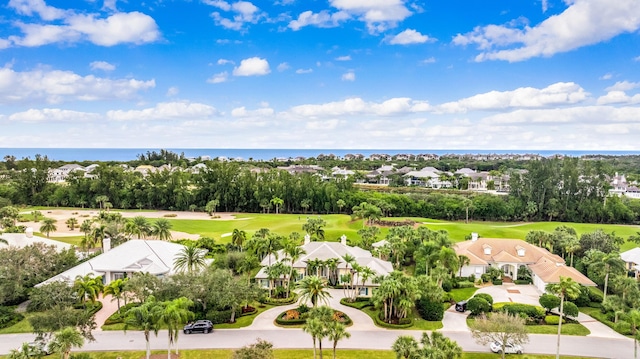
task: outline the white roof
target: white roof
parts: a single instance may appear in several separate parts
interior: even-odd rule
[[[388,244],[388,241],[384,239],[382,240],[381,240],[372,244],[372,246],[373,248],[377,248],[382,247]]]
[[[637,265],[640,264],[640,248],[637,247],[621,253],[620,256],[625,262],[629,263],[633,263]]]
[[[0,234],[0,238],[5,239],[9,244],[0,243],[0,248],[10,246],[22,248],[37,242],[43,243],[47,245],[51,245],[55,246],[58,250],[69,249],[74,247],[70,244],[46,238],[33,235],[29,237],[24,233],[4,233]]]
[[[53,281],[65,281],[71,284],[78,275],[83,276],[90,274],[97,276],[101,276],[108,272],[146,272],[155,275],[170,275],[176,273],[173,265],[174,259],[184,247],[183,245],[157,240],[130,240],[77,266],[70,269],[47,280],[41,284],[49,283]]]
[[[419,171],[411,171],[405,174],[404,176],[410,177],[421,178],[439,178],[441,172],[428,171],[428,170],[423,169]]]

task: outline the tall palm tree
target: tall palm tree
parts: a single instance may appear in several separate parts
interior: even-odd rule
[[[299,260],[306,252],[302,247],[297,246],[294,242],[290,242],[284,249],[284,253],[287,259],[290,263],[290,272],[288,277],[287,288],[287,299],[290,293],[291,287],[291,282],[293,275],[294,268],[293,264]]]
[[[622,301],[626,303],[626,299],[627,299],[629,294],[633,293],[634,291],[638,292],[638,282],[635,278],[627,277],[620,277],[614,282],[614,286],[616,290],[622,293]]]
[[[610,273],[615,272],[621,273],[625,271],[625,266],[624,261],[621,260],[619,253],[615,252],[602,255],[602,257],[590,264],[589,269],[593,269],[603,271],[605,275],[604,282],[603,301],[606,300],[607,293],[608,289],[608,282]]]
[[[428,333],[424,331],[421,339],[422,349],[425,354],[431,353],[431,356],[426,356],[432,358],[451,359],[462,358],[463,349],[454,341],[444,336],[441,332],[433,331],[430,338]]]
[[[402,358],[407,359],[414,358],[419,350],[418,342],[416,340],[413,336],[399,336],[392,345],[392,349],[395,353],[398,359]]]
[[[350,338],[351,334],[346,330],[346,326],[342,323],[336,321],[332,321],[327,324],[327,336],[329,340],[331,340],[333,348],[333,359],[336,359],[336,348],[339,341],[343,339]]]
[[[325,302],[331,297],[330,293],[326,289],[326,284],[324,280],[317,276],[307,276],[297,283],[297,287],[300,291],[301,298],[303,302],[308,300],[311,301],[313,307],[316,307],[319,300]]]
[[[243,273],[247,275],[247,284],[250,284],[251,277],[251,273],[254,269],[259,267],[260,266],[260,262],[256,256],[252,254],[249,254],[245,256],[243,260],[240,264],[239,269],[240,273]]]
[[[460,255],[458,256],[459,272],[459,277],[463,276],[462,275],[462,268],[466,265],[470,264],[470,258],[465,255]]]
[[[312,338],[313,344],[313,358],[316,359],[317,355],[316,354],[316,344],[317,340],[322,338],[324,331],[324,326],[319,318],[311,318],[306,320],[305,324],[303,326],[303,331],[310,334]],[[320,355],[322,358],[322,352],[320,349]]]
[[[273,197],[270,202],[274,205],[276,210],[276,214],[280,213],[279,212],[279,209],[284,203],[283,199],[282,199],[278,197]]]
[[[558,283],[551,283],[547,285],[546,290],[560,297],[560,307],[559,309],[562,316],[564,308],[564,303],[565,299],[574,299],[578,297],[580,293],[580,285],[571,278],[561,276]],[[556,359],[560,359],[560,344],[562,321],[562,317],[561,317],[558,324],[557,343]]]
[[[370,267],[364,266],[359,268],[358,275],[361,280],[362,286],[363,289],[366,285],[367,280],[371,279],[371,278],[375,277],[376,273],[377,272],[373,271]]]
[[[49,350],[60,353],[63,359],[68,359],[70,355],[71,349],[74,347],[81,348],[84,344],[84,338],[81,333],[72,327],[66,327],[61,330],[55,333],[52,340],[49,344]]]
[[[149,359],[151,354],[150,341],[150,335],[152,332],[157,336],[160,326],[159,319],[159,313],[162,309],[161,305],[157,302],[153,296],[149,296],[142,305],[129,309],[126,314],[124,329],[125,333],[130,328],[143,331],[146,343],[146,359]]]
[[[188,321],[194,319],[195,315],[188,309],[193,306],[193,302],[185,297],[181,297],[172,301],[164,302],[161,309],[158,314],[158,320],[161,325],[165,325],[167,327],[168,335],[168,351],[167,353],[168,359],[171,359],[171,346],[175,345],[175,353],[178,354],[178,336],[181,329]]]
[[[39,231],[46,234],[47,238],[49,238],[50,232],[54,232],[57,230],[56,221],[55,219],[49,218],[45,218],[42,225],[40,226]]]
[[[29,342],[24,342],[19,349],[12,349],[7,357],[9,359],[24,359],[41,358],[43,355],[38,348],[34,347]]]
[[[232,243],[240,248],[240,252],[244,248],[242,247],[247,238],[246,237],[246,233],[244,230],[240,230],[236,228],[236,229],[233,230],[231,239]]]
[[[98,223],[97,225],[92,227],[91,233],[90,235],[92,239],[92,243],[94,243],[94,245],[99,244],[101,248],[103,245],[103,241],[106,236],[106,225],[102,223]]]
[[[631,325],[632,332],[634,343],[634,359],[637,359],[637,345],[639,333],[638,331],[638,327],[640,327],[640,310],[636,309],[633,309],[627,313],[628,320]]]
[[[125,291],[125,287],[128,277],[124,279],[117,279],[111,282],[103,288],[103,295],[112,295],[113,299],[117,300],[118,311],[120,308],[120,299],[125,298],[125,305],[126,303],[126,298],[124,295]]]
[[[131,236],[135,235],[139,239],[146,238],[151,232],[151,226],[149,222],[146,217],[141,216],[137,216],[127,221],[125,225],[125,231]]]
[[[177,271],[184,271],[186,270],[189,274],[195,271],[199,271],[206,267],[206,256],[207,250],[200,248],[196,247],[191,241],[188,244],[184,246],[176,256],[173,264]]]
[[[168,220],[163,218],[159,218],[153,223],[151,233],[159,240],[167,241],[172,239],[171,231],[172,225]]]

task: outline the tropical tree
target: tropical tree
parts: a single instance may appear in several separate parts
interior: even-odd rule
[[[99,244],[102,248],[104,239],[107,237],[106,232],[106,225],[102,223],[97,223],[96,225],[92,226],[91,233],[91,235],[90,233],[92,243],[95,245]]]
[[[168,220],[163,218],[159,218],[153,223],[151,232],[157,239],[167,241],[172,239],[171,231],[172,225]]]
[[[422,347],[423,358],[454,359],[461,358],[463,352],[461,347],[454,341],[446,337],[441,333],[437,331],[433,331],[430,337],[428,332],[423,332],[422,337],[420,342]]]
[[[127,221],[125,225],[125,232],[132,236],[136,236],[139,239],[146,238],[150,233],[151,235],[152,228],[147,218],[142,216],[137,216]]]
[[[284,261],[291,263],[289,267],[290,268],[290,272],[288,276],[287,285],[287,299],[290,293],[291,287],[291,281],[293,278],[293,273],[294,269],[293,264],[299,260],[306,252],[301,246],[297,246],[295,242],[289,242],[283,247],[285,257]]]
[[[101,292],[103,288],[102,277],[94,277],[90,274],[83,276],[77,276],[75,280],[73,285],[78,297],[83,304],[87,301],[95,302]]]
[[[68,228],[72,231],[74,230],[78,223],[77,219],[75,217],[71,217],[67,219],[65,223],[67,224]]]
[[[250,284],[252,271],[260,266],[260,262],[256,256],[252,254],[248,254],[250,255],[246,255],[242,261],[239,266],[239,272],[247,275],[247,284]]]
[[[331,321],[327,326],[327,335],[328,339],[332,341],[333,347],[333,359],[336,359],[336,348],[339,341],[343,339],[347,339],[351,337],[350,333],[346,331],[346,327],[344,324],[337,321]]]
[[[167,355],[168,359],[171,359],[171,346],[175,345],[175,353],[178,354],[178,336],[181,329],[186,323],[195,317],[194,313],[188,309],[193,306],[193,302],[185,297],[181,297],[171,301],[162,303],[161,310],[158,311],[158,321],[160,325],[164,325],[167,327],[168,335],[168,351]]]
[[[74,347],[81,348],[84,344],[84,338],[81,333],[72,327],[67,327],[55,333],[52,340],[49,344],[49,350],[60,353],[63,359],[68,359],[70,355],[71,349]]]
[[[124,330],[126,334],[127,329],[132,328],[143,332],[146,344],[146,359],[149,359],[151,354],[150,341],[150,334],[153,333],[157,336],[160,328],[159,316],[159,312],[162,311],[162,307],[160,303],[155,300],[155,297],[149,296],[142,305],[130,309],[126,312]]]
[[[416,357],[419,350],[419,346],[417,340],[412,336],[408,336],[402,335],[397,338],[392,345],[392,349],[395,353],[397,359],[402,359],[400,358],[408,359],[412,359]]]
[[[495,312],[487,316],[478,317],[470,326],[472,336],[478,344],[485,345],[491,342],[498,342],[502,347],[500,351],[502,359],[505,359],[505,347],[507,343],[518,344],[528,343],[529,339],[524,318],[512,315],[506,312]]]
[[[55,219],[49,218],[45,218],[42,225],[40,226],[39,231],[46,234],[47,238],[49,238],[50,232],[54,232],[57,230],[56,221]]]
[[[12,349],[7,357],[9,359],[28,359],[35,358],[42,358],[43,354],[39,349],[33,346],[29,342],[24,342],[19,349]]]
[[[206,267],[206,256],[207,250],[200,248],[196,247],[196,245],[189,241],[188,244],[184,246],[176,256],[173,264],[177,271],[186,271],[190,273],[199,271]]]
[[[309,218],[305,224],[303,224],[302,228],[305,232],[317,240],[324,240],[324,228],[327,222],[322,219],[318,218]]]
[[[355,218],[359,218],[363,219],[363,229],[366,224],[371,225],[376,220],[382,218],[382,210],[377,206],[370,204],[366,202],[363,202],[358,205],[352,208],[352,216]]]
[[[318,276],[307,276],[301,280],[297,283],[297,287],[300,291],[301,300],[304,302],[308,300],[311,302],[313,307],[317,307],[318,301],[328,302],[326,301],[331,297],[330,293],[326,289],[326,282]]]
[[[634,359],[637,359],[637,349],[638,345],[637,345],[639,334],[638,327],[640,327],[640,310],[636,309],[633,309],[627,313],[627,319],[631,326],[632,334],[634,342]]]
[[[99,204],[99,208],[102,209],[104,208],[104,204],[109,201],[109,197],[105,195],[99,195],[94,198],[95,202]]]
[[[278,197],[273,197],[270,202],[272,204],[275,206],[276,214],[280,213],[279,212],[279,209],[284,203],[283,199],[282,199]]]
[[[210,216],[215,214],[216,209],[220,203],[221,202],[217,199],[213,199],[206,203],[205,210]]]
[[[598,252],[597,258],[592,258],[593,262],[589,266],[589,270],[593,270],[604,273],[604,280],[603,301],[606,300],[608,289],[608,285],[609,277],[611,273],[617,273],[622,274],[625,270],[625,266],[624,262],[620,257],[619,253],[615,252],[608,253]]]
[[[560,313],[563,313],[564,309],[564,303],[565,299],[574,299],[578,297],[580,293],[580,285],[571,278],[560,276],[558,283],[551,283],[547,285],[546,290],[553,294],[557,295],[560,299]],[[562,317],[558,324],[556,358],[559,359],[560,357],[560,344],[562,321]]]
[[[470,258],[465,255],[458,255],[459,274],[459,278],[460,277],[462,276],[462,270],[465,265],[469,265],[470,263]]]
[[[243,243],[246,241],[247,237],[246,233],[244,230],[240,230],[236,228],[237,229],[234,229],[232,233],[231,240],[232,244],[236,246],[242,251],[243,247]]]
[[[104,286],[103,293],[105,295],[112,295],[112,301],[117,300],[118,311],[120,308],[120,299],[125,299],[125,306],[126,304],[125,288],[128,278],[120,279],[120,278],[110,282],[108,285]]]
[[[310,334],[312,338],[313,344],[313,358],[316,359],[317,355],[316,354],[316,345],[317,341],[321,341],[325,334],[325,330],[324,325],[321,320],[322,319],[316,318],[308,318],[302,328],[303,331]],[[322,358],[322,351],[320,345],[320,358]]]

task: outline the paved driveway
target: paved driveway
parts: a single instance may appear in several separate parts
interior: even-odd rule
[[[497,285],[480,288],[476,293],[486,293],[492,296],[494,303],[505,302],[522,303],[524,304],[539,305],[539,298],[543,293],[538,290],[535,286],[531,285],[502,284],[504,285]]]

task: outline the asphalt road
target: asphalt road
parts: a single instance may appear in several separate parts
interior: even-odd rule
[[[219,329],[210,334],[180,334],[178,344],[180,349],[238,348],[255,341],[257,337],[273,342],[275,348],[312,348],[311,337],[299,329],[252,330],[248,329]],[[633,358],[633,341],[629,339],[620,339],[574,336],[563,336],[561,340],[561,354],[566,355],[622,359]],[[412,335],[418,338],[423,334],[419,331],[383,330],[350,330],[351,338],[338,343],[338,348],[349,349],[373,349],[390,350],[392,344],[399,335]],[[85,351],[145,350],[144,333],[135,331],[107,331],[105,332],[94,332],[95,342],[88,343],[81,349]],[[530,335],[530,343],[524,345],[525,353],[555,354],[556,335]],[[468,332],[447,332],[442,333],[459,343],[466,352],[487,352],[489,347],[477,345]],[[20,347],[21,343],[33,340],[33,334],[9,334],[0,336],[0,354],[6,354],[12,349]],[[153,349],[167,349],[167,331],[161,331],[157,337],[152,337],[151,344]],[[324,341],[323,347],[332,347],[328,341]]]

